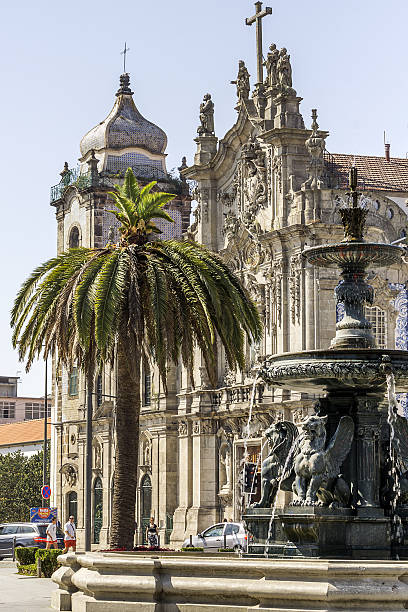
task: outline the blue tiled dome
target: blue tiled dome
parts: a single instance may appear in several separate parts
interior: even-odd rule
[[[92,148],[96,151],[103,149],[121,149],[138,147],[157,154],[163,153],[167,144],[166,133],[157,126],[144,118],[137,109],[133,100],[133,94],[129,86],[129,74],[123,74],[120,78],[121,85],[116,95],[117,99],[112,110],[106,119],[87,133],[82,139],[80,145],[81,156],[85,156]]]

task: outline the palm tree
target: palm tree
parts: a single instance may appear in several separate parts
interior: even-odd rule
[[[185,241],[169,240],[153,240],[153,234],[160,233],[153,219],[173,220],[162,207],[175,196],[166,193],[153,191],[155,181],[141,188],[130,168],[126,172],[123,186],[116,185],[111,195],[115,208],[112,212],[121,223],[119,242],[101,249],[79,248],[72,249],[40,265],[23,284],[16,298],[12,311],[13,343],[29,370],[34,358],[53,354],[59,363],[68,368],[77,363],[86,374],[88,389],[92,389],[96,369],[115,361],[117,371],[116,427],[117,445],[115,465],[113,511],[110,544],[114,547],[131,547],[133,543],[137,469],[141,362],[147,355],[155,361],[166,389],[166,363],[178,364],[181,355],[184,366],[192,373],[195,346],[202,351],[210,379],[215,384],[217,337],[224,347],[229,367],[233,369],[244,367],[244,340],[259,341],[262,332],[260,320],[255,306],[238,280],[218,256],[201,245]]]

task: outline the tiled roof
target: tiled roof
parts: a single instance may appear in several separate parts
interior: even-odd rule
[[[331,153],[325,152],[325,162],[331,178],[331,187],[346,188],[348,185],[348,173],[354,162],[358,171],[359,185],[359,189],[398,192],[408,192],[408,159],[400,158],[390,158],[389,162],[384,157]]]
[[[0,446],[6,446],[15,445],[33,442],[41,442],[44,438],[44,419],[33,420],[11,423],[0,425]],[[49,423],[47,429],[49,438],[51,434],[51,426]]]

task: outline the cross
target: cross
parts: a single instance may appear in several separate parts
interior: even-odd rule
[[[126,45],[126,41],[125,43],[124,49],[121,53],[124,57],[124,64],[123,62],[124,69],[123,67],[124,75],[126,72],[126,55],[130,50]]]
[[[255,2],[255,7],[256,11],[255,15],[245,20],[246,25],[251,25],[256,21],[256,34],[257,56],[257,85],[263,84],[263,64],[262,41],[262,18],[269,14],[272,14],[272,7],[265,7],[265,10],[262,11],[262,2],[258,1],[259,2]]]

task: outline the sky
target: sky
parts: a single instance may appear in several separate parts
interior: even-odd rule
[[[58,182],[65,161],[76,167],[81,137],[91,128],[105,118],[112,107],[123,67],[121,54],[125,41],[130,49],[126,59],[135,101],[141,113],[168,133],[167,169],[177,168],[183,155],[192,164],[200,101],[209,91],[215,104],[215,133],[220,139],[235,121],[235,87],[229,83],[236,77],[238,60],[245,60],[254,84],[256,71],[255,26],[247,27],[243,21],[254,13],[254,3],[247,0],[150,0],[82,1],[59,2],[22,0],[3,4],[0,31],[0,77],[4,88],[0,101],[1,140],[0,153],[1,188],[0,201],[2,223],[0,249],[2,289],[0,301],[0,376],[22,376],[18,395],[43,395],[44,362],[36,363],[28,374],[11,345],[9,313],[18,288],[35,266],[56,254],[55,210],[49,205],[49,188]],[[391,144],[391,156],[406,158],[408,147],[406,25],[408,21],[408,3],[404,0],[309,0],[269,0],[274,13],[263,20],[264,56],[271,42],[288,49],[291,56],[294,88],[303,99],[301,106],[306,125],[310,125],[311,108],[317,108],[320,128],[331,132],[326,145],[330,152],[383,155],[383,130]]]

